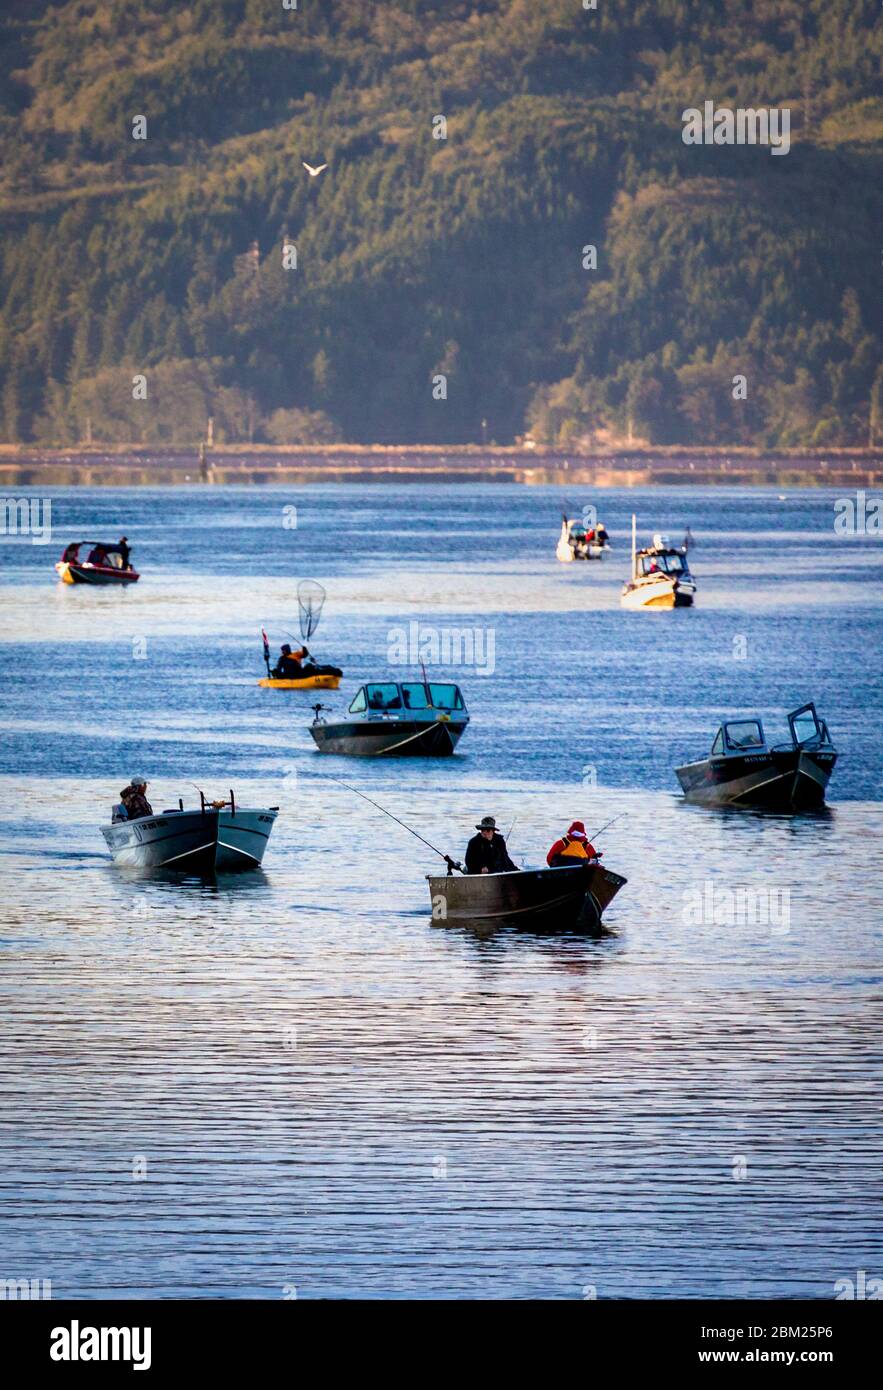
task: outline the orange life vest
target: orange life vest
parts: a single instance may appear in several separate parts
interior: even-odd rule
[[[586,859],[590,857],[588,853],[584,842],[576,839],[572,839],[566,835],[561,837],[562,848],[559,852],[559,857],[571,857],[579,859]]]

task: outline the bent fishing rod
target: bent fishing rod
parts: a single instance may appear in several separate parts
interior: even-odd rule
[[[321,774],[320,780],[330,780],[361,797],[397,823],[405,829],[442,858],[448,867],[449,875],[454,868],[464,873],[463,866],[439,849],[399,818],[361,791],[331,774]]]

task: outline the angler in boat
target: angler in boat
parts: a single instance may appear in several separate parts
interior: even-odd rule
[[[120,795],[120,804],[113,808],[111,825],[102,827],[102,833],[115,863],[137,869],[167,869],[210,877],[217,873],[253,869],[260,865],[279,807],[249,808],[238,805],[231,788],[228,799],[209,800],[200,792],[200,808],[186,809],[180,799],[177,808],[155,813],[146,799],[146,784],[142,778],[134,778]]]
[[[564,835],[552,845],[547,855],[547,864],[551,867],[568,867],[576,861],[590,861],[597,862],[601,857],[601,853],[597,851],[588,839],[583,821],[574,821]]]
[[[281,646],[279,658],[271,673],[272,677],[278,680],[297,682],[303,685],[308,681],[318,676],[328,676],[337,677],[337,682],[329,688],[336,688],[343,673],[341,669],[330,665],[318,665],[312,659],[309,650],[305,645],[293,652],[290,644],[286,643]]]
[[[124,585],[136,582],[141,577],[132,567],[130,559],[130,547],[124,535],[117,543],[94,541],[72,542],[66,546],[55,568],[62,582],[69,584],[81,583],[95,585]],[[84,559],[81,552],[87,552]]]
[[[346,718],[326,721],[322,713],[324,706],[315,705],[315,718],[310,730],[319,752],[361,756],[450,756],[470,721],[459,686],[453,684],[419,681],[369,683],[360,687],[349,706]]]
[[[745,807],[787,812],[817,810],[824,805],[826,789],[838,757],[825,722],[819,718],[814,704],[810,702],[787,715],[791,738],[789,743],[768,745],[761,718],[747,718],[724,721],[717,730],[709,756],[675,769],[687,801],[709,806]]]
[[[144,816],[149,816],[153,814],[152,808],[146,796],[147,781],[140,777],[133,777],[128,785],[120,793],[120,802],[113,809],[112,819],[115,824],[120,821],[135,820]]]
[[[509,925],[536,930],[574,930],[598,936],[603,935],[602,913],[627,880],[600,865],[598,856],[559,853],[556,848],[566,840],[575,845],[576,839],[569,833],[553,846],[555,863],[549,867],[518,870],[511,860],[500,836],[502,849],[493,867],[470,868],[470,853],[475,842],[470,840],[465,868],[442,853],[447,865],[447,876],[427,875],[434,919],[484,926]],[[489,816],[481,823],[480,832],[494,833]]]
[[[591,528],[578,519],[569,519],[565,512],[562,516],[562,526],[556,550],[556,556],[560,562],[568,562],[580,560],[601,560],[606,550],[610,549],[608,532],[601,522]]]
[[[269,639],[266,630],[262,627],[263,652],[268,675],[258,681],[259,686],[286,689],[338,689],[343,670],[332,665],[319,665],[312,660],[306,641],[317,630],[326,595],[325,589],[315,581],[300,581],[298,588],[299,623],[303,646],[295,653],[288,642],[282,645],[279,659],[271,671]]]
[[[465,854],[465,870],[467,874],[485,874],[519,870],[508,855],[505,838],[497,831],[495,817],[486,815],[475,827],[479,834],[472,837],[467,844]]]
[[[509,858],[504,838],[498,835],[494,818],[486,815],[478,825],[479,835],[468,842],[466,868],[366,794],[333,776],[331,779],[381,811],[443,860],[448,871],[444,877],[428,875],[433,920],[482,927],[508,925],[535,930],[575,930],[597,936],[606,934],[601,920],[603,911],[627,880],[601,866],[598,861],[578,860],[565,867],[518,870]],[[493,849],[494,838],[500,841],[499,861],[511,867],[494,868],[470,856],[476,837],[481,843],[474,852],[484,855]],[[615,817],[594,834],[595,839],[620,817]]]
[[[632,577],[624,584],[621,594],[621,606],[631,608],[668,609],[693,605],[696,585],[689,568],[686,548],[673,546],[664,535],[654,534],[652,545],[640,550],[636,547],[636,516],[632,515]]]

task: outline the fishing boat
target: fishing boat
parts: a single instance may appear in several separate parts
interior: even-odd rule
[[[292,654],[289,646],[283,646],[279,662],[271,669],[270,645],[266,630],[262,626],[263,652],[267,675],[257,681],[260,687],[276,689],[338,689],[342,675],[341,669],[330,665],[318,665],[313,662],[306,644],[318,627],[326,596],[325,588],[316,581],[307,580],[298,584],[299,624],[303,646],[298,653]],[[305,657],[309,659],[308,664],[303,664]]]
[[[629,608],[667,609],[692,606],[697,586],[689,569],[686,547],[674,547],[664,535],[655,534],[651,545],[638,551],[636,536],[636,516],[632,515],[632,576],[623,586],[620,605]]]
[[[114,585],[125,585],[137,582],[140,576],[128,563],[128,546],[124,550],[119,544],[94,541],[81,541],[68,544],[55,568],[62,582],[67,584]],[[80,552],[87,549],[87,559],[81,559]]]
[[[760,718],[723,721],[715,734],[709,757],[676,768],[677,776],[687,801],[709,806],[746,807],[788,812],[815,810],[824,806],[826,788],[838,757],[825,722],[819,718],[814,704],[810,702],[787,715],[791,737],[790,742],[769,746]]]
[[[427,875],[434,919],[449,922],[489,925],[513,925],[536,930],[571,930],[597,935],[602,933],[602,913],[627,880],[596,863],[581,862],[571,867],[551,867],[498,873],[437,876]]]
[[[600,523],[595,527],[588,527],[579,519],[570,519],[563,513],[561,530],[556,550],[556,556],[559,561],[564,563],[581,560],[602,560],[605,552],[610,549],[607,530]]]
[[[207,801],[201,792],[199,808],[185,809],[181,800],[177,808],[102,827],[102,833],[116,865],[140,869],[166,869],[206,876],[227,872],[254,869],[261,864],[279,807],[250,808],[237,806],[232,789],[228,800]]]
[[[319,752],[357,756],[450,756],[470,721],[459,686],[452,684],[415,681],[369,683],[360,687],[350,704],[345,719],[326,720],[323,716],[324,705],[316,705],[311,733]]]

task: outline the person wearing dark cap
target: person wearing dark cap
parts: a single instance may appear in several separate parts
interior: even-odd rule
[[[280,657],[271,674],[273,678],[291,679],[295,680],[323,675],[334,675],[339,677],[343,674],[341,669],[327,664],[319,665],[312,660],[309,650],[305,645],[293,653],[290,644],[282,644]]]
[[[126,812],[126,819],[132,820],[153,814],[152,808],[146,797],[147,782],[144,778],[132,778],[128,786],[120,792],[120,801]]]
[[[303,659],[309,656],[308,650],[305,646],[294,653],[289,643],[282,644],[279,660],[272,673],[274,678],[291,679],[301,679],[306,673],[303,666]]]
[[[128,544],[126,536],[122,536],[118,544],[118,548],[121,558],[121,562],[123,570],[128,570],[131,568],[130,563],[130,547]]]
[[[508,854],[504,837],[497,831],[495,817],[485,816],[475,828],[479,833],[471,838],[467,845],[465,855],[466,872],[470,874],[489,873],[497,873],[517,870],[518,866],[513,863]]]
[[[582,861],[595,861],[600,858],[600,854],[588,840],[584,825],[581,821],[574,821],[569,828],[568,832],[553,844],[547,856],[547,862],[550,867],[570,867]]]

